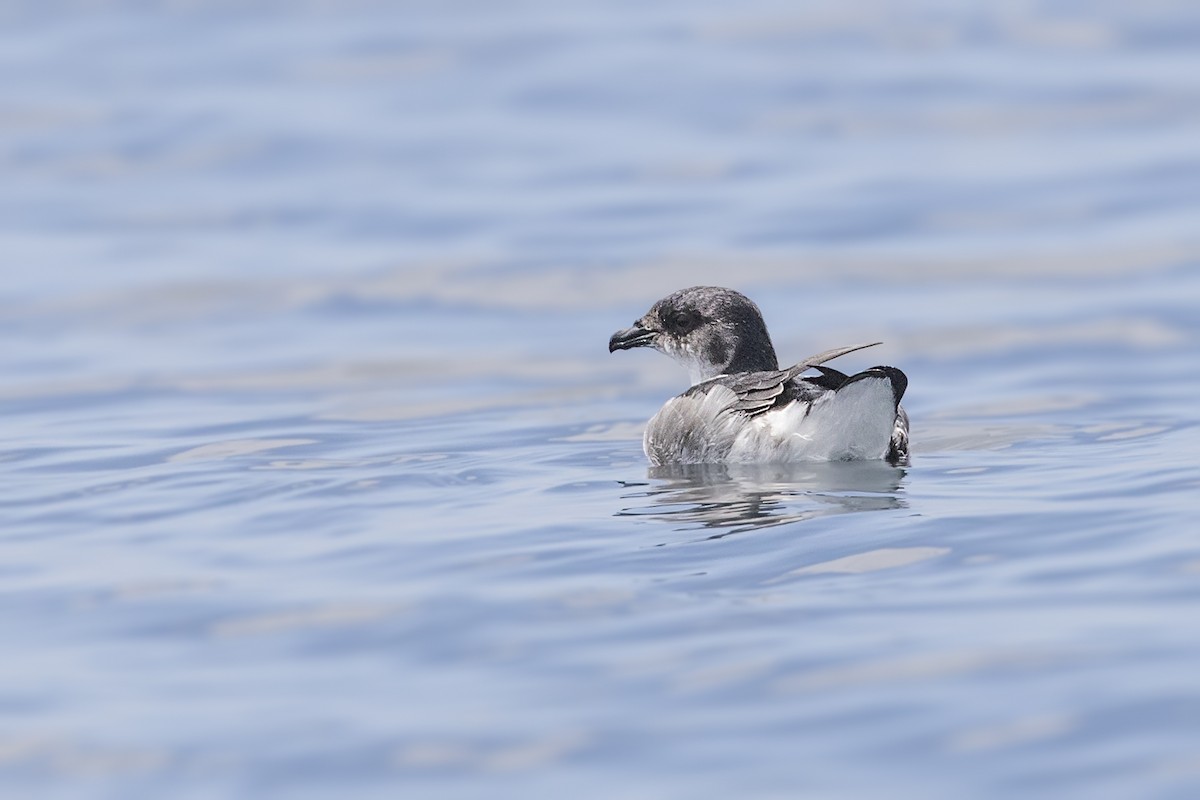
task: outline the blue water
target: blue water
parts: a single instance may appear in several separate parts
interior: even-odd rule
[[[1190,3],[861,4],[748,2],[257,3],[7,3],[0,19],[0,641],[0,795],[43,798],[378,797],[1194,797],[1200,793],[1200,354],[1200,12]],[[654,352],[605,353],[607,339],[666,292],[699,282],[735,286],[760,302],[783,361],[842,344],[882,339],[884,347],[844,359],[842,369],[892,362],[910,375],[912,465],[836,464],[649,472],[640,448],[641,425],[687,378]]]

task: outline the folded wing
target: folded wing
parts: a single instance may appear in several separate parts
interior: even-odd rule
[[[907,419],[898,405],[908,383],[903,371],[882,365],[850,376],[820,364],[872,344],[833,349],[808,358],[785,370],[720,375],[695,385],[686,392],[668,401],[647,427],[644,446],[651,463],[713,463],[733,460],[774,461],[888,457],[894,460],[907,453]],[[820,374],[801,377],[801,372],[816,368]],[[897,451],[899,434],[903,435],[903,453]]]

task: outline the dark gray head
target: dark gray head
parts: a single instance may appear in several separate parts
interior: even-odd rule
[[[676,359],[688,369],[693,384],[720,374],[778,369],[778,361],[758,307],[744,295],[727,288],[699,286],[678,291],[660,300],[630,328],[614,333],[609,342],[609,352],[637,347],[650,346]]]

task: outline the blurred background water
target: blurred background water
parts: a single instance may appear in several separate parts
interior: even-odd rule
[[[7,797],[943,797],[1190,797],[1200,792],[1200,464],[1200,225],[1200,10],[1190,2],[684,2],[109,2],[0,5],[0,632],[0,791]],[[915,457],[907,469],[871,463],[648,472],[639,444],[642,424],[687,378],[657,353],[605,353],[606,339],[666,292],[699,282],[735,286],[759,301],[784,361],[841,344],[883,338],[886,346],[840,367],[893,363],[907,371]]]

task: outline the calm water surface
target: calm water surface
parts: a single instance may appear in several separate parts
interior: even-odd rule
[[[1193,798],[1200,792],[1200,357],[1200,16],[1190,3],[1072,3],[867,5],[751,3],[525,3],[8,4],[0,53],[0,593],[0,794],[16,797],[1079,797]],[[640,447],[641,425],[687,378],[657,353],[605,353],[605,341],[666,291],[701,282],[736,286],[760,301],[784,361],[848,342],[885,339],[877,352],[846,357],[843,369],[893,362],[907,371],[915,453],[910,467],[860,463],[648,471]]]

